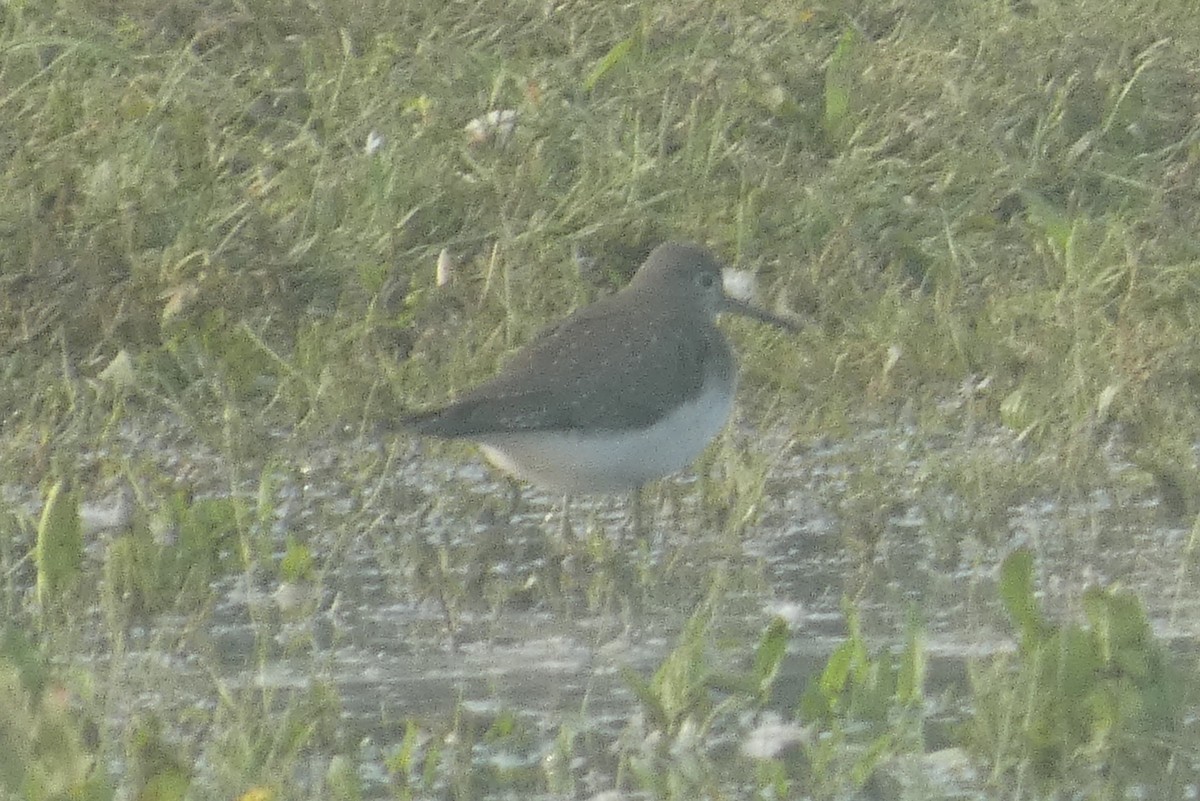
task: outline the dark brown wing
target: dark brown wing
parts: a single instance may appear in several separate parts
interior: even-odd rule
[[[680,330],[700,326],[707,330],[706,321],[691,319],[672,311],[658,321],[663,328],[646,325],[646,310],[639,297],[628,297],[616,305],[613,297],[596,302],[546,330],[517,353],[501,373],[445,407],[406,418],[400,424],[420,432],[443,437],[473,437],[501,431],[558,431],[644,427],[660,419],[682,396],[687,397],[699,391],[703,378],[702,364],[711,347],[726,347],[716,331],[698,343]],[[668,333],[660,338],[651,333],[665,329]]]

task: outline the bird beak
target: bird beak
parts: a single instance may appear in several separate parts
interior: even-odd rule
[[[783,329],[790,332],[798,332],[801,327],[799,323],[789,320],[725,294],[723,297],[720,311],[745,316]]]

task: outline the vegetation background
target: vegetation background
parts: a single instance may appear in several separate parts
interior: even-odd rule
[[[654,244],[670,237],[699,240],[759,278],[763,299],[806,320],[797,338],[741,329],[745,415],[801,450],[894,426],[925,445],[894,462],[866,443],[850,450],[833,501],[840,543],[861,556],[917,487],[955,502],[926,506],[930,549],[950,564],[974,541],[1005,552],[1013,508],[1043,499],[1065,508],[1103,498],[1139,516],[1099,536],[1098,549],[1133,547],[1130,531],[1176,532],[1164,584],[1193,586],[1200,407],[1200,15],[1190,0],[852,0],[821,3],[381,0],[8,1],[0,12],[0,617],[12,625],[0,665],[14,722],[0,785],[22,797],[237,797],[356,797],[366,764],[388,763],[387,792],[400,797],[479,797],[474,762],[429,754],[414,721],[393,753],[366,757],[314,723],[337,729],[336,688],[285,701],[215,691],[217,707],[161,729],[153,716],[130,722],[133,695],[115,669],[131,627],[172,611],[193,634],[214,604],[212,580],[234,574],[268,586],[316,581],[372,524],[344,519],[327,542],[296,536],[277,492],[313,453],[365,438],[397,411],[440,399],[484,376],[543,324],[622,281]],[[1015,566],[1002,597],[1027,656],[1041,647],[1083,655],[1120,652],[1097,620],[1124,620],[1143,672],[1102,701],[1069,702],[1055,721],[1025,719],[1026,740],[988,736],[1013,728],[1021,692],[974,701],[996,713],[962,729],[980,778],[971,792],[998,797],[1110,797],[1163,778],[1170,793],[1196,784],[1172,771],[1114,772],[1102,748],[1155,739],[1165,765],[1195,765],[1195,747],[1164,732],[1158,647],[1141,613],[1116,596],[1092,596],[1078,629],[1041,620]],[[729,791],[838,797],[876,786],[885,757],[926,747],[882,724],[866,740],[872,759],[844,764],[780,730],[795,753],[740,774],[608,752],[617,788],[651,797],[725,797]],[[707,457],[703,520],[742,530],[762,513],[766,464],[728,440]],[[453,623],[476,585],[445,567],[447,552],[484,564],[497,552],[439,550],[417,542],[396,557],[409,592],[437,598]],[[120,538],[81,540],[81,501],[132,492],[134,528]],[[514,785],[490,772],[486,792],[586,797],[587,785],[541,766]],[[699,715],[695,695],[669,715],[663,685],[630,680],[635,695],[674,736]],[[693,666],[718,637],[698,622],[721,616],[691,597],[692,623],[667,628]],[[371,483],[416,455],[393,446],[379,462],[347,468],[347,482]],[[882,689],[884,723],[902,721],[919,693],[898,680]],[[549,603],[550,590],[487,585],[494,604]],[[1030,667],[1002,672],[1044,705],[1045,675]],[[829,726],[859,706],[829,701],[803,720]],[[757,681],[773,682],[777,633],[767,632]],[[13,749],[53,730],[58,757]],[[992,431],[1005,447],[968,450],[961,435]],[[885,670],[858,650],[859,677]],[[641,579],[664,593],[678,574]],[[338,754],[306,776],[311,753]],[[421,504],[412,492],[386,498],[396,506]],[[558,731],[564,754],[587,749]],[[1151,715],[1132,725],[1126,701]],[[67,776],[29,765],[72,764]],[[847,732],[825,747],[847,754]],[[1010,793],[1012,775],[1037,776]]]

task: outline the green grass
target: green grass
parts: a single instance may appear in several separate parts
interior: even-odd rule
[[[15,6],[7,18],[4,109],[7,113],[5,315],[20,380],[60,348],[81,367],[131,348],[136,366],[189,383],[243,354],[240,324],[283,364],[255,364],[233,383],[267,381],[285,420],[376,415],[446,392],[486,373],[501,355],[583,298],[569,254],[578,243],[618,270],[664,236],[704,238],[736,262],[764,269],[769,288],[814,318],[801,342],[772,347],[775,378],[815,415],[867,397],[877,403],[943,394],[970,375],[990,375],[991,416],[1061,447],[1094,423],[1126,421],[1151,452],[1177,423],[1196,369],[1186,332],[1194,321],[1193,240],[1196,87],[1186,67],[1196,47],[1190,10],[1055,9],[1018,14],[1001,2],[910,10],[869,5],[748,13],[731,4],[553,13],[542,4],[373,4],[321,19],[287,3],[254,14],[215,2],[193,12],[174,6],[98,10],[64,3],[55,13]],[[514,109],[520,121],[506,142],[471,145],[461,127],[491,109]],[[462,288],[431,313],[434,257],[445,246],[459,259]],[[372,131],[384,142],[372,156],[363,150]],[[890,348],[900,356],[883,375]]]
[[[396,797],[504,791],[505,774],[474,775],[464,724],[455,719],[388,721],[404,749],[381,758],[333,733],[338,693],[318,679],[301,695],[239,694],[214,674],[211,707],[198,722],[120,718],[134,694],[85,658],[102,645],[125,657],[128,632],[173,613],[185,632],[152,638],[166,653],[205,628],[214,607],[213,581],[334,583],[339,565],[366,549],[384,568],[390,593],[438,609],[423,625],[469,638],[511,609],[548,609],[561,618],[594,615],[623,625],[659,611],[672,643],[720,569],[734,586],[707,628],[687,629],[686,648],[748,653],[745,599],[771,592],[767,569],[742,551],[760,525],[788,526],[771,508],[803,488],[856,566],[845,593],[885,598],[893,615],[863,612],[866,634],[899,644],[907,598],[888,589],[894,515],[915,508],[933,562],[995,566],[1031,504],[1070,508],[1104,494],[1119,508],[1032,538],[1042,558],[1121,552],[1149,527],[1194,528],[1165,581],[1186,611],[1200,501],[1194,446],[1200,437],[1200,242],[1195,233],[1200,194],[1200,19],[1189,1],[1050,0],[608,3],[396,1],[15,2],[0,9],[0,618],[38,636],[0,654],[4,698],[24,698],[20,719],[60,730],[64,770],[95,799],[154,779],[100,775],[172,741],[203,763],[188,797],[232,797],[264,787],[280,795],[356,797],[347,764],[403,764]],[[508,506],[458,478],[431,497],[388,483],[416,458],[403,442],[373,452],[359,440],[399,411],[438,401],[484,377],[544,324],[616,285],[665,238],[698,239],[761,279],[763,299],[807,320],[796,337],[732,323],[743,361],[741,407],[751,429],[787,438],[786,445],[732,431],[704,456],[699,490],[661,487],[652,506],[688,544],[617,546],[593,511],[576,553],[527,520],[516,533],[496,525]],[[667,752],[653,751],[656,781],[628,785],[653,797],[727,797],[731,787],[794,788],[799,763],[737,770],[681,760],[674,785]],[[124,486],[136,494],[130,529],[112,538],[80,534],[72,505]],[[317,475],[353,488],[353,511],[300,516],[280,495]],[[640,762],[583,725],[556,733],[561,759],[604,753],[622,776]],[[896,756],[890,740],[860,760],[824,753],[820,788],[863,787],[862,771]],[[1031,770],[1014,740],[974,730],[974,760],[998,777]],[[796,488],[771,477],[792,455],[843,440],[860,443],[820,461],[828,475]],[[90,724],[75,730],[32,663],[31,650],[58,665]],[[575,775],[551,771],[510,777],[522,792],[583,793]],[[512,134],[472,142],[466,124],[500,109],[517,113]],[[294,768],[313,752],[336,755],[328,775],[301,782]],[[265,661],[277,620],[255,608],[256,658]],[[989,720],[1004,720],[1022,685],[990,694]],[[455,262],[453,283],[436,286],[436,263],[444,249]],[[47,777],[22,789],[25,798],[55,798]],[[536,567],[511,575],[497,568],[517,553]],[[1075,585],[1056,595],[1065,613],[1080,612]],[[470,459],[465,448],[429,445],[422,452]],[[444,738],[440,746],[401,735],[405,727]],[[599,265],[581,274],[577,249]],[[1167,744],[1183,764],[1195,749]],[[993,587],[971,584],[971,605]],[[328,449],[350,454],[330,470]]]

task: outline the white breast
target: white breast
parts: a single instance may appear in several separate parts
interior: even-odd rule
[[[649,427],[625,431],[583,432],[523,432],[489,435],[481,440],[481,448],[490,461],[506,472],[549,490],[569,495],[624,492],[683,469],[691,463],[723,428],[732,410],[735,383],[723,377],[711,376],[695,399],[685,403]]]

